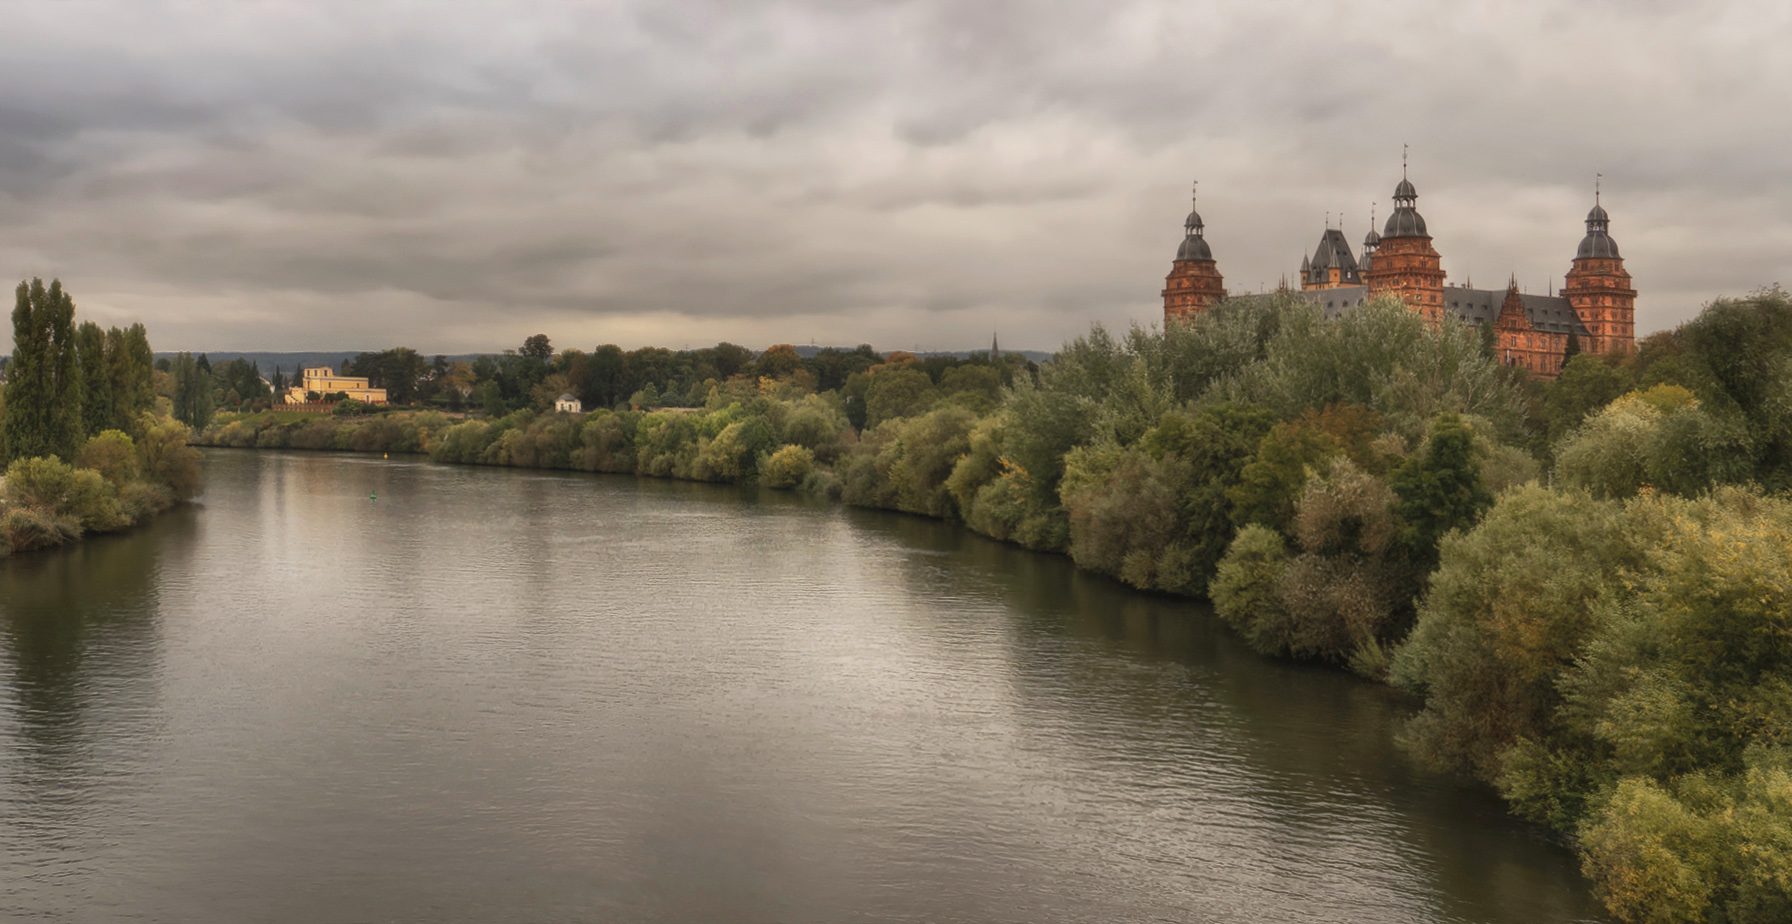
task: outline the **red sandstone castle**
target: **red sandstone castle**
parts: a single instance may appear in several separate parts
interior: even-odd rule
[[[1597,202],[1586,218],[1586,230],[1559,295],[1522,294],[1513,280],[1503,292],[1446,285],[1440,257],[1416,208],[1416,188],[1404,177],[1394,192],[1395,209],[1379,236],[1372,228],[1364,239],[1362,261],[1355,260],[1341,231],[1327,227],[1315,252],[1301,262],[1301,293],[1332,317],[1382,293],[1393,293],[1435,325],[1447,314],[1472,324],[1493,324],[1497,335],[1497,356],[1506,363],[1522,366],[1544,379],[1559,375],[1571,333],[1587,353],[1625,352],[1633,349],[1635,291],[1608,228],[1609,216]],[[1185,223],[1185,235],[1163,289],[1165,324],[1190,320],[1227,296],[1198,212],[1191,210]]]

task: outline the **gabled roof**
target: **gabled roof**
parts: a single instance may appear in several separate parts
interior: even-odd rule
[[[1357,263],[1341,230],[1337,229],[1327,229],[1324,233],[1311,261],[1311,268],[1317,270],[1327,270],[1335,268],[1342,270],[1345,279],[1354,281],[1358,268]]]
[[[1587,330],[1564,297],[1520,294],[1520,299],[1531,327],[1540,332],[1565,334],[1572,330],[1583,336],[1589,335]],[[1505,290],[1488,290],[1464,288],[1446,288],[1443,293],[1443,303],[1446,310],[1464,320],[1476,324],[1489,324],[1497,321],[1506,297]]]

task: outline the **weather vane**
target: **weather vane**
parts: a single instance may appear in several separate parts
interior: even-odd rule
[[[1598,205],[1600,200],[1600,188],[1602,176],[1602,173],[1596,173],[1596,182],[1595,186],[1596,198],[1596,205]]]
[[[1403,143],[1402,165],[1403,169],[1403,180],[1407,177],[1408,144]]]

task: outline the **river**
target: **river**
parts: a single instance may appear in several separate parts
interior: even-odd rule
[[[1335,672],[1257,658],[1200,607],[1077,572],[1067,558],[1029,553],[926,519],[812,503],[777,492],[609,476],[459,467],[367,456],[209,450],[204,499],[127,534],[0,560],[0,920],[241,922],[862,921],[1564,922],[1600,919],[1570,851],[1510,817],[1489,791],[1415,768],[1392,743],[1406,704],[1389,691]]]

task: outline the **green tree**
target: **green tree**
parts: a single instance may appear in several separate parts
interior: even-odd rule
[[[783,378],[800,369],[805,368],[803,360],[790,344],[777,344],[768,348],[752,365],[753,374],[758,377]]]
[[[100,327],[92,322],[83,322],[76,330],[76,351],[83,387],[83,436],[92,436],[112,427],[115,405],[112,393],[110,371],[106,348],[106,334]]]
[[[882,369],[870,377],[866,398],[867,414],[866,425],[874,428],[884,421],[917,416],[928,411],[939,398],[938,391],[924,372],[913,368]]]
[[[11,459],[52,456],[72,460],[85,436],[82,409],[82,383],[75,339],[73,300],[56,279],[46,288],[39,278],[28,284],[21,282],[15,293],[13,360],[9,368],[5,406],[6,447]]]
[[[1342,448],[1334,437],[1317,429],[1291,424],[1279,424],[1263,437],[1253,460],[1241,470],[1239,483],[1229,491],[1234,522],[1240,527],[1255,523],[1290,534],[1296,504],[1309,478],[1328,459],[1342,453]]]
[[[156,363],[144,326],[139,322],[122,331],[114,327],[107,334],[108,363],[114,406],[112,428],[134,433],[142,414],[154,409],[156,396],[153,381]]]
[[[202,430],[210,421],[215,405],[212,393],[212,378],[189,353],[181,352],[175,357],[171,370],[174,380],[173,413],[177,420],[195,430]]]
[[[1598,411],[1630,389],[1630,378],[1623,369],[1594,355],[1583,354],[1566,361],[1558,378],[1546,387],[1544,401],[1544,417],[1548,430],[1548,442],[1554,445],[1590,415]]]
[[[519,353],[523,356],[545,363],[552,358],[554,352],[548,336],[544,334],[536,334],[526,338]]]
[[[411,404],[416,400],[419,382],[429,373],[429,363],[416,351],[407,347],[397,347],[378,354],[377,362],[380,380],[387,391],[387,400],[393,404]]]
[[[1470,528],[1494,500],[1484,483],[1472,432],[1455,414],[1445,414],[1435,420],[1427,443],[1419,456],[1400,468],[1394,475],[1390,485],[1398,499],[1394,510],[1404,523],[1399,537],[1422,574],[1436,566],[1438,542],[1451,530]]]
[[[1578,492],[1560,493],[1530,484],[1506,491],[1473,529],[1446,536],[1413,632],[1395,656],[1391,676],[1395,684],[1425,697],[1425,709],[1405,728],[1404,741],[1422,758],[1440,768],[1470,770],[1486,781],[1499,779],[1510,751],[1520,738],[1546,736],[1563,698],[1557,680],[1582,652],[1595,623],[1594,604],[1611,587],[1612,577],[1640,565],[1641,550],[1627,535],[1621,509]]]

